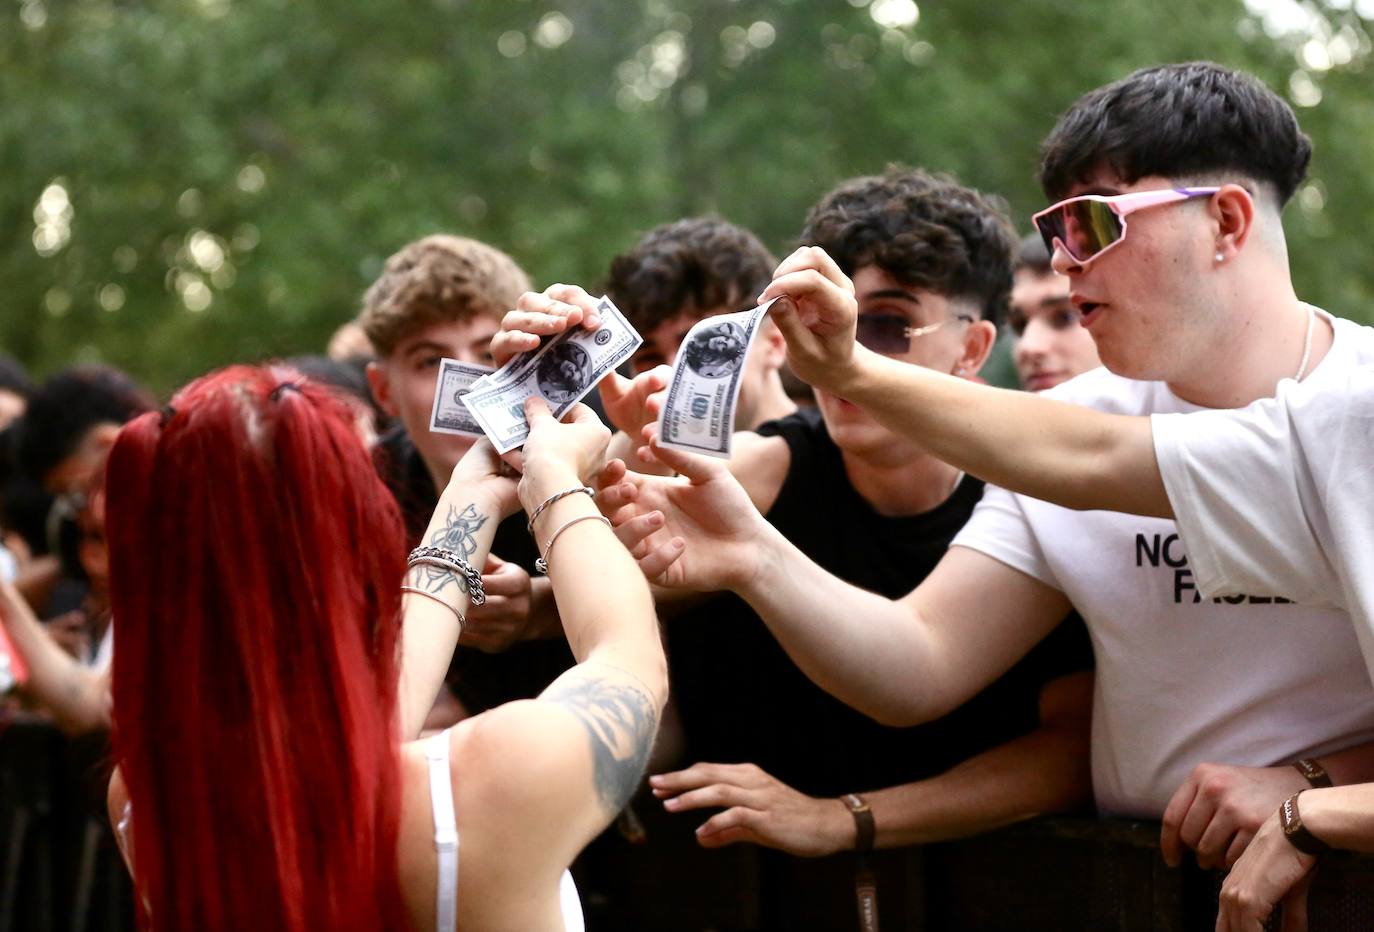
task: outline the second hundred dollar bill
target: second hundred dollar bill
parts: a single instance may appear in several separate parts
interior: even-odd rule
[[[478,437],[482,436],[482,429],[462,402],[462,398],[476,387],[478,381],[493,371],[491,367],[463,362],[444,357],[440,364],[430,422],[430,430],[436,432]]]
[[[746,356],[773,301],[750,310],[708,317],[696,323],[688,332],[678,352],[658,423],[660,444],[667,447],[729,459],[737,403]]]
[[[463,397],[463,402],[498,451],[503,453],[522,445],[529,433],[523,405],[527,398],[537,395],[545,399],[555,417],[560,417],[587,394],[600,380],[629,358],[642,343],[642,339],[611,301],[603,297],[596,306],[601,324],[595,331],[577,327],[559,334],[534,352],[518,355],[499,370],[482,379],[479,385]]]

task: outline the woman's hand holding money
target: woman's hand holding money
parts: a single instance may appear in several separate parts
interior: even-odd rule
[[[858,312],[853,283],[821,247],[807,246],[797,250],[779,265],[769,286],[759,297],[760,303],[779,297],[790,299],[776,302],[770,312],[787,342],[787,363],[799,377],[814,387],[843,396],[846,387],[858,377],[866,350],[857,345],[855,338]]]
[[[523,450],[524,474],[519,484],[520,499],[527,512],[532,512],[551,495],[590,481],[601,471],[605,461],[605,451],[610,439],[610,433],[591,410],[584,405],[576,405],[568,412],[566,421],[561,423],[553,418],[546,403],[541,398],[533,397],[525,403],[525,415],[531,428]]]

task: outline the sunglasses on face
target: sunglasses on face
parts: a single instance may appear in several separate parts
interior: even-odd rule
[[[971,324],[975,318],[968,315],[956,315],[936,323],[919,327],[912,327],[906,318],[898,315],[868,314],[857,317],[856,341],[867,348],[884,355],[901,355],[910,351],[911,339],[934,332],[955,320]]]
[[[1193,198],[1215,194],[1220,187],[1199,187],[1155,190],[1117,195],[1084,195],[1063,200],[1034,215],[1033,222],[1051,254],[1060,247],[1081,266],[1123,241],[1126,234],[1126,216],[1141,209],[1186,201]]]

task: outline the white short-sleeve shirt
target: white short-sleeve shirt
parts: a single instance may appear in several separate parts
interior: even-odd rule
[[[1183,537],[1192,556],[1198,587],[1207,596],[1239,592],[1282,591],[1305,604],[1331,606],[1350,612],[1369,670],[1374,674],[1374,362],[1348,371],[1340,379],[1284,380],[1277,395],[1237,411],[1214,411],[1185,416],[1157,414],[1152,420],[1156,457]],[[1374,330],[1364,328],[1366,341],[1374,346]]]
[[[1100,811],[1156,819],[1196,764],[1207,762],[1263,767],[1374,740],[1374,694],[1348,614],[1335,609],[1292,604],[1283,580],[1229,597],[1208,597],[1199,583],[1195,558],[1173,521],[1102,511],[1077,512],[991,486],[953,545],[978,550],[1064,593],[1085,619],[1093,642],[1097,666],[1092,748],[1094,790]],[[1049,396],[1128,416],[1201,411],[1174,395],[1164,383],[1128,380],[1100,368],[1049,391]],[[1336,320],[1336,344],[1308,379],[1315,383],[1341,377],[1374,349],[1369,332],[1347,321]]]

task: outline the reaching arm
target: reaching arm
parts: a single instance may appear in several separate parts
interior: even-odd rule
[[[761,300],[785,296],[771,311],[788,344],[788,363],[805,380],[856,403],[881,424],[923,445],[930,453],[989,482],[1071,508],[1114,510],[1166,518],[1172,515],[1154,453],[1149,419],[1105,414],[1024,393],[992,388],[881,357],[854,342],[857,310],[852,283],[822,249],[804,246],[781,264]]]
[[[403,592],[401,667],[398,689],[398,713],[402,738],[409,739],[418,735],[442,683],[461,632],[456,611],[466,614],[470,606],[467,582],[460,574],[423,564],[407,571],[404,585],[423,590],[428,596]],[[514,482],[500,476],[501,463],[485,439],[474,445],[459,463],[442,495],[423,539],[424,545],[452,550],[480,569],[485,563],[496,528],[505,515],[515,509]]]
[[[1034,731],[986,751],[933,778],[863,794],[874,815],[877,848],[898,847],[966,837],[1041,814],[1069,810],[1091,800],[1091,785],[1088,762],[1092,675],[1086,672],[1066,675],[1046,685],[1041,698],[1041,725]],[[745,840],[804,856],[822,856],[856,847],[856,825],[843,800],[806,797],[752,765],[698,764],[683,771],[650,778],[655,793],[674,812],[705,807],[724,808],[696,831],[702,846],[717,847]]]
[[[466,920],[480,926],[498,908],[502,927],[530,927],[512,918],[511,908],[543,909],[528,895],[532,880],[547,889],[578,852],[619,813],[641,780],[667,693],[667,672],[648,584],[588,497],[574,493],[551,503],[539,515],[533,526],[577,665],[559,677],[536,699],[509,703],[476,718],[458,740],[464,745],[455,757],[457,800],[466,854],[460,864],[460,887],[468,883],[491,894],[460,907]],[[525,447],[525,474],[520,487],[521,499],[530,513],[555,494],[582,485],[599,468],[609,435],[588,408],[576,407],[570,424],[557,424],[537,398],[526,405],[532,433]]]
[[[915,591],[898,602],[856,587],[818,567],[762,518],[739,483],[720,462],[653,445],[651,453],[680,474],[677,478],[630,476],[616,518],[644,573],[658,585],[700,591],[733,590],[747,600],[800,669],[824,690],[883,723],[902,725],[928,720],[954,708],[1009,667],[1047,633],[1070,609],[1062,593],[981,553],[955,546]],[[633,526],[658,514],[663,523],[655,528]]]
[[[27,603],[10,582],[0,582],[0,616],[14,646],[22,655],[29,668],[29,679],[25,689],[51,712],[60,728],[68,734],[81,734],[110,726],[109,672],[99,673],[82,666],[58,646],[31,611]]]

